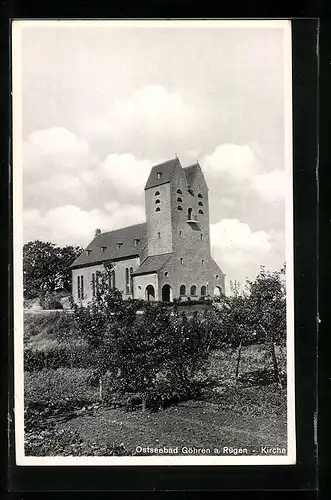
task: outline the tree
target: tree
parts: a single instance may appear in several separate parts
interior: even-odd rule
[[[71,292],[71,273],[69,267],[82,251],[81,247],[66,246],[62,248],[53,243],[37,240],[35,241],[26,243],[23,247],[23,278],[24,296],[27,298],[33,298],[38,296],[44,292],[53,292],[57,286],[61,286]]]

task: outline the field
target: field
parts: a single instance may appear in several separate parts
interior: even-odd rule
[[[276,446],[286,448],[286,389],[281,389],[268,378],[271,371],[271,358],[263,346],[251,346],[243,349],[240,367],[240,378],[236,384],[235,374],[237,350],[226,349],[215,351],[210,355],[208,372],[217,382],[216,386],[207,390],[201,400],[196,401],[190,400],[155,411],[142,412],[140,404],[123,407],[123,401],[108,403],[107,398],[108,376],[104,376],[101,400],[99,386],[91,383],[92,369],[84,367],[52,368],[25,372],[25,442],[26,454],[31,456],[82,455],[88,456],[125,455],[139,454],[140,447],[191,447],[212,449],[225,446],[242,448],[249,447],[252,454],[259,453],[261,446]],[[26,316],[25,333],[25,347],[42,350],[61,345],[70,345],[75,353],[79,347],[84,350],[84,342],[78,338],[75,331],[65,327],[65,320],[60,312],[36,317],[30,313]],[[279,346],[276,352],[281,371],[285,371],[285,353]]]

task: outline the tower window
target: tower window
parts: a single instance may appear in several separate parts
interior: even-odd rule
[[[197,286],[193,285],[192,284],[190,292],[191,296],[196,296],[196,287]]]
[[[204,214],[203,210],[199,209],[198,213],[200,214]]]
[[[180,263],[183,264],[183,258],[180,258]]]
[[[200,192],[198,195],[198,198],[203,198],[202,194]]]
[[[203,233],[200,234],[200,239],[203,240]]]
[[[192,208],[189,208],[188,211],[188,220],[191,220],[192,216]]]
[[[162,179],[162,173],[160,172],[157,173],[157,178],[158,180]]]
[[[164,274],[165,277],[168,277],[168,273],[167,270]]]
[[[156,199],[155,204],[159,204],[160,202],[160,200],[158,199]]]
[[[155,211],[158,212],[160,212],[160,210],[161,212],[160,207],[157,207]]]
[[[177,189],[177,193],[180,194],[182,194],[182,191],[179,189]]]
[[[186,287],[185,285],[181,285],[180,288],[180,296],[185,296],[186,294]]]
[[[204,260],[202,258],[201,265],[204,266]]]
[[[199,201],[198,204],[199,206],[203,206],[203,205],[202,201]]]
[[[155,196],[159,196],[160,194],[159,190],[158,192],[157,190],[155,193]]]
[[[161,237],[161,233],[160,232],[156,233],[158,234],[158,239],[162,238]]]
[[[177,210],[182,211],[183,210],[181,206],[179,205],[177,208]]]
[[[179,232],[179,236],[182,237],[183,237],[183,234],[181,230]]]
[[[177,200],[178,203],[182,203],[182,201],[183,201],[181,197],[178,197]]]
[[[219,275],[217,273],[215,277],[217,279],[219,279]]]

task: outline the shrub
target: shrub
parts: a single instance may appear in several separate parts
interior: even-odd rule
[[[59,343],[54,342],[47,346],[38,349],[29,347],[25,348],[24,353],[24,369],[29,372],[34,371],[39,371],[43,369],[74,368],[88,368],[97,364],[97,352],[91,351],[86,343],[77,341],[75,342],[57,344]]]
[[[55,311],[45,313],[41,312],[35,313],[26,311],[24,314],[24,334],[25,340],[32,340],[32,337],[39,336],[41,335],[46,338],[55,338],[60,341],[66,340],[79,337],[73,314],[65,312]]]
[[[89,386],[88,381],[90,370],[82,369],[44,369],[38,372],[26,372],[24,375],[25,382],[24,389],[24,400],[26,409],[38,408],[40,409],[44,408],[61,411],[76,408],[93,403],[98,401],[98,392]]]

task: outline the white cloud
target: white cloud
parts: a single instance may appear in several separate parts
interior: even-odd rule
[[[78,138],[77,136],[65,128],[59,127],[47,128],[49,129],[38,130],[30,134],[29,138],[23,145],[23,167],[26,172],[35,172],[40,176],[48,177],[58,173],[59,170],[67,172],[78,171],[88,162],[89,152],[89,147],[87,142]]]
[[[252,179],[252,184],[256,191],[261,197],[264,201],[269,202],[274,202],[283,199],[285,196],[285,184],[286,182],[285,171],[276,170],[269,173],[255,175]]]
[[[250,178],[260,170],[260,166],[257,158],[250,146],[246,145],[241,146],[233,144],[223,144],[218,146],[217,146],[213,153],[205,156],[202,163],[205,168],[207,173],[214,177],[217,177],[225,175],[231,176],[235,181],[244,181]]]
[[[41,239],[54,242],[59,245],[74,244],[86,246],[93,237],[96,228],[106,231],[145,221],[144,209],[140,206],[124,205],[117,203],[106,205],[105,210],[94,209],[92,210],[83,210],[76,206],[72,205],[60,206],[43,213],[37,209],[27,210],[24,213],[24,240],[29,241],[37,239]]]
[[[134,194],[136,195],[141,193],[147,180],[150,170],[153,165],[149,160],[138,160],[131,154],[109,154],[100,167],[100,178],[104,181],[110,179],[113,185],[120,191],[124,191],[129,194]]]
[[[266,231],[252,231],[249,225],[241,222],[237,219],[225,219],[217,223],[211,225],[211,237],[212,253],[229,280],[238,280],[243,282],[247,276],[251,277],[255,275],[260,265],[264,264],[269,258],[269,254],[272,250],[272,244],[270,236]]]

